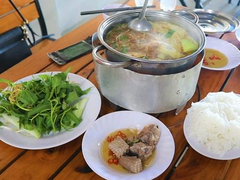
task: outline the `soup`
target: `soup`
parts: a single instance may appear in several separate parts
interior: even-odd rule
[[[151,22],[153,29],[149,32],[139,32],[129,29],[127,23],[119,24],[114,26],[107,34],[106,39],[106,43],[116,50],[122,53],[138,58],[148,59],[155,60],[171,60],[185,57],[193,53],[197,50],[199,46],[195,40],[187,34],[187,31],[179,26],[163,21],[157,22]]]
[[[136,136],[138,131],[136,130],[138,129],[120,129],[122,130],[115,131],[108,135],[103,142],[101,148],[101,152],[104,162],[110,166],[112,168],[123,173],[128,173],[128,170],[127,170],[120,165],[117,158],[111,151],[108,146],[112,140],[118,136],[123,137],[121,138],[126,139],[126,137],[132,136]],[[144,161],[143,162],[143,168],[145,168],[151,165],[153,161],[156,154],[156,153],[155,149],[150,157],[149,157]]]
[[[228,63],[228,58],[223,53],[219,51],[214,49],[210,49],[206,48],[205,51],[206,52],[203,63],[204,66],[215,68],[220,68],[226,66]]]

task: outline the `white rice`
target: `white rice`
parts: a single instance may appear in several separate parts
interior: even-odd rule
[[[188,109],[186,118],[189,118],[190,122],[189,135],[191,136],[195,136],[197,140],[205,146],[206,146],[209,151],[222,157],[227,151],[240,147],[240,97],[232,92],[228,93],[220,92],[217,93],[210,93],[201,101],[196,103],[192,103],[192,107]]]

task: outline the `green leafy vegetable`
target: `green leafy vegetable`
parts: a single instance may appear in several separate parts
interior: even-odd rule
[[[4,119],[9,122],[13,125],[15,126],[19,126],[19,118],[15,117],[16,116],[11,116],[4,113],[2,114],[1,114]],[[41,137],[41,133],[35,128],[26,128],[25,130],[28,134],[32,135],[37,138],[40,138]]]
[[[31,81],[23,82],[16,84],[8,80],[0,79],[0,82],[9,84],[9,88],[5,90],[1,90],[0,101],[0,115],[8,122],[15,126],[19,127],[20,130],[24,130],[35,137],[38,138],[51,132],[55,133],[64,130],[71,130],[80,124],[82,120],[82,114],[85,108],[88,98],[84,98],[73,106],[69,104],[74,102],[82,96],[86,94],[90,91],[90,88],[83,90],[76,84],[72,83],[67,80],[67,76],[70,70],[53,75],[41,75],[37,78],[33,78]],[[0,121],[0,126],[5,124]]]
[[[86,105],[89,98],[90,97],[86,97],[80,101],[79,102],[75,104],[75,108],[76,108],[73,112],[76,116],[77,118],[81,118]]]

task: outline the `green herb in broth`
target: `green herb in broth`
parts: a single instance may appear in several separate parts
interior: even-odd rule
[[[122,51],[120,52],[125,53],[126,53],[128,49],[127,47],[123,47]]]
[[[125,35],[124,34],[120,34],[120,41],[127,41],[128,39],[129,38]]]
[[[171,38],[175,31],[170,29],[165,36],[167,38]]]

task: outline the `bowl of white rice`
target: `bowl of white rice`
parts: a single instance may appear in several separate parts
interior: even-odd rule
[[[187,111],[187,115],[184,122],[184,134],[187,140],[191,147],[201,154],[207,157],[215,159],[224,160],[228,160],[238,158],[240,157],[240,96],[232,92],[227,93],[223,92],[218,92],[216,93],[210,93],[202,100],[196,103],[192,103],[192,105]]]

